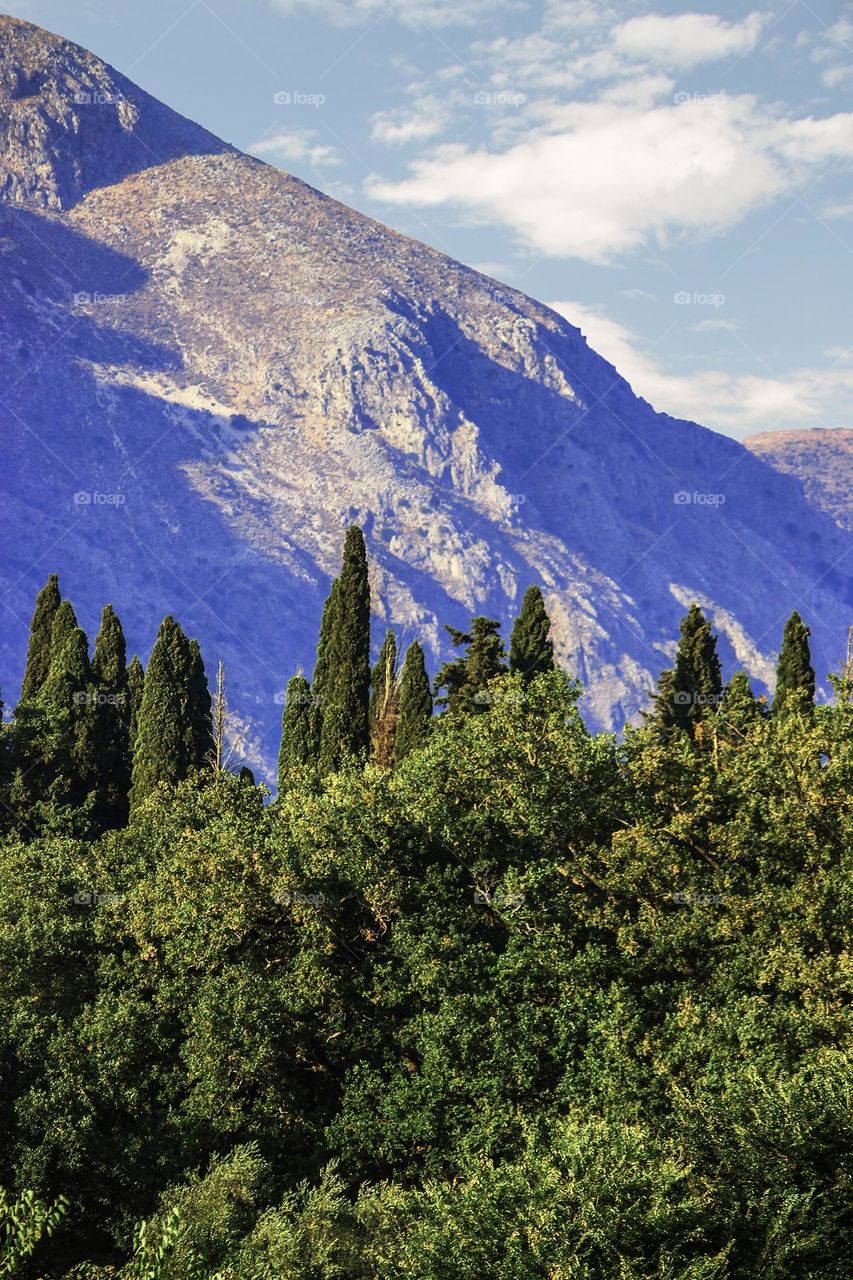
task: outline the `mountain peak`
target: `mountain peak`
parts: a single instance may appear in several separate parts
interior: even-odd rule
[[[91,189],[114,184],[130,174],[185,155],[221,152],[228,147],[214,136],[157,101],[96,56],[76,44],[21,19],[0,14],[0,198],[10,204],[67,210]]]

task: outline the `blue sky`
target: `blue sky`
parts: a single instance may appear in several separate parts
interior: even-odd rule
[[[788,426],[853,426],[853,184],[853,4],[818,0],[692,8],[668,3],[610,4],[589,0],[128,0],[20,0],[10,11],[85,44],[149,91],[228,140],[377,218],[558,307],[655,407],[737,436]]]

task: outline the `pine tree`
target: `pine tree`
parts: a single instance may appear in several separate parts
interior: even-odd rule
[[[520,612],[516,620],[511,634],[509,667],[511,673],[520,673],[525,684],[529,683],[536,675],[553,670],[555,665],[552,641],[550,635],[551,622],[547,613],[540,588],[532,584],[526,591]]]
[[[673,671],[662,674],[659,680],[652,721],[659,729],[668,730],[678,728],[695,737],[697,726],[717,710],[721,702],[722,684],[720,665],[716,650],[716,639],[699,606],[693,603],[680,624],[680,637]]]
[[[31,623],[27,657],[21,692],[21,701],[25,702],[35,697],[46,679],[50,667],[51,651],[51,637],[53,621],[61,602],[57,574],[51,574],[46,585],[38,595]]]
[[[299,673],[290,679],[287,686],[282,723],[282,734],[278,765],[279,788],[283,789],[288,780],[305,768],[316,767],[318,763],[320,740],[320,720],[312,692],[307,680]]]
[[[139,714],[141,709],[144,689],[144,670],[138,657],[134,655],[127,669],[126,689],[127,693],[126,714],[129,749],[132,756],[136,741],[137,735]]]
[[[161,624],[145,675],[143,694],[138,723],[133,763],[130,802],[132,812],[162,783],[174,785],[183,780],[198,763],[199,699],[197,661],[182,628],[170,615]]]
[[[322,623],[314,692],[321,706],[322,716],[320,763],[323,773],[339,765],[348,756],[358,756],[366,752],[369,744],[370,636],[370,596],[366,550],[362,533],[358,526],[350,526],[345,537],[341,574],[333,586]]]
[[[400,681],[399,710],[395,743],[395,761],[399,762],[425,742],[430,734],[433,704],[422,646],[415,640],[408,647],[402,669]]]
[[[371,690],[369,711],[370,739],[374,761],[383,768],[390,768],[394,760],[396,735],[399,707],[399,691],[397,677],[397,651],[394,633],[388,629],[376,663],[371,672]]]
[[[103,829],[123,826],[127,822],[131,764],[128,724],[128,678],[126,666],[126,642],[121,624],[111,605],[103,609],[100,629],[96,638],[92,663],[92,673],[97,695],[97,729],[99,745],[98,769],[99,775],[99,821]]]
[[[786,623],[776,673],[776,686],[772,712],[777,713],[785,709],[808,709],[813,706],[815,693],[815,673],[811,663],[809,640],[810,630],[804,623],[797,611],[793,611]]]
[[[191,659],[190,684],[190,710],[192,733],[192,767],[202,769],[211,765],[214,748],[214,742],[212,718],[212,702],[200,647],[197,639],[192,639],[189,644]]]
[[[468,648],[465,654],[443,665],[435,679],[435,692],[445,688],[446,694],[436,700],[437,705],[445,706],[454,713],[471,714],[488,710],[493,696],[487,688],[489,681],[506,672],[505,651],[499,634],[500,622],[478,615],[472,619],[470,632],[465,633],[449,626],[445,627],[455,646]]]

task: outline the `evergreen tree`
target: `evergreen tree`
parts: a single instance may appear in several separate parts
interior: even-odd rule
[[[25,778],[29,802],[29,814],[43,831],[83,836],[97,835],[102,828],[98,811],[99,761],[100,756],[98,702],[88,655],[88,640],[82,629],[75,627],[59,647],[55,644],[59,632],[54,624],[52,639],[52,658],[49,672],[33,704],[39,714],[37,734],[33,738]]]
[[[134,656],[127,669],[126,691],[127,693],[126,712],[129,748],[132,756],[136,741],[139,715],[142,703],[144,688],[144,671],[138,656]]]
[[[399,691],[397,679],[397,651],[394,633],[388,629],[376,663],[371,672],[371,689],[369,713],[371,747],[374,761],[382,767],[389,768],[394,761],[395,745],[399,708]]]
[[[395,761],[399,762],[425,742],[430,732],[433,706],[429,680],[426,669],[423,648],[415,640],[407,649],[400,680],[399,707],[395,745]]]
[[[445,688],[446,694],[436,700],[437,705],[445,706],[453,712],[471,714],[488,710],[492,696],[487,688],[489,681],[506,672],[505,651],[499,634],[500,622],[478,615],[472,619],[470,632],[466,633],[449,626],[445,627],[456,647],[467,647],[466,653],[442,666],[435,678],[435,692]]]
[[[320,721],[310,686],[302,674],[297,674],[288,683],[282,720],[282,733],[278,764],[279,789],[283,789],[289,779],[304,769],[318,764],[320,740]]]
[[[78,627],[76,616],[70,601],[66,599],[61,601],[53,619],[50,644],[51,662],[55,656],[61,653],[68,639]]]
[[[509,667],[511,673],[520,673],[526,685],[537,675],[555,669],[553,646],[550,636],[551,621],[547,613],[540,588],[532,584],[526,591],[520,612],[516,620],[511,634]]]
[[[214,740],[212,720],[212,702],[199,643],[195,638],[189,642],[191,661],[189,695],[190,693],[190,712],[192,732],[192,767],[202,769],[210,765],[214,748]]]
[[[720,665],[716,650],[716,638],[700,607],[694,602],[680,624],[680,637],[673,670],[662,674],[659,680],[652,721],[662,730],[681,729],[694,737],[698,725],[718,709],[722,695],[722,681]]]
[[[51,574],[46,585],[38,595],[31,623],[27,657],[21,692],[21,701],[25,702],[35,697],[47,677],[50,666],[51,654],[51,637],[53,621],[61,602],[57,574]]]
[[[131,763],[128,722],[128,676],[126,666],[126,642],[121,624],[111,605],[103,609],[100,629],[96,638],[92,663],[92,673],[98,699],[97,714],[99,746],[100,804],[99,820],[104,829],[126,825],[128,813],[128,794],[130,785]]]
[[[810,629],[805,625],[798,612],[794,611],[786,622],[776,673],[776,686],[773,704],[773,713],[786,709],[808,709],[813,705],[815,693],[815,674],[811,662],[809,641]]]
[[[135,809],[162,783],[174,785],[183,780],[198,763],[199,745],[199,713],[198,666],[192,649],[181,627],[171,616],[167,616],[161,625],[146,671],[134,753],[130,800],[131,810]]]
[[[360,756],[369,746],[370,634],[370,596],[366,550],[361,529],[351,525],[345,537],[341,574],[333,586],[321,626],[321,642],[314,691],[321,703],[323,722],[321,734],[321,769],[326,772],[330,761],[341,762],[347,756]]]

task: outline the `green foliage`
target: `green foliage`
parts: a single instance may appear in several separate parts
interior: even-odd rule
[[[371,672],[371,689],[369,709],[370,740],[373,760],[379,765],[386,768],[393,765],[399,712],[399,695],[396,640],[393,632],[388,629],[376,663]]]
[[[696,729],[716,713],[722,699],[722,680],[719,660],[716,651],[716,642],[710,624],[697,604],[692,604],[680,625],[680,636],[673,671],[662,674],[659,680],[652,721],[658,729],[665,731],[680,729],[692,737],[701,737]]]
[[[301,776],[304,770],[315,767],[318,762],[320,735],[320,713],[308,682],[302,675],[296,675],[288,683],[282,720],[282,734],[278,764],[279,789],[283,789],[296,777]]]
[[[414,640],[407,649],[400,678],[399,709],[395,742],[395,759],[398,764],[413,751],[425,743],[430,733],[433,711],[433,701],[422,646]]]
[[[515,622],[511,635],[509,668],[511,672],[521,674],[527,683],[538,674],[553,670],[555,666],[552,642],[550,638],[550,622],[540,588],[532,584],[526,591],[520,612]]]
[[[94,682],[99,802],[97,820],[100,831],[121,826],[127,822],[131,767],[131,752],[129,732],[129,695],[125,637],[120,621],[111,606],[107,605],[103,610],[100,629],[96,638],[92,663],[92,677]]]
[[[776,685],[773,706],[774,714],[790,709],[804,711],[810,711],[815,693],[815,673],[811,663],[809,640],[810,630],[795,610],[786,621],[776,674]]]
[[[142,704],[144,688],[144,670],[138,657],[134,655],[128,667],[126,691],[127,695],[126,712],[128,741],[131,754],[134,749],[137,737],[139,716]]]
[[[53,622],[61,601],[57,574],[51,574],[46,585],[37,597],[31,624],[27,657],[21,692],[21,701],[26,702],[34,698],[38,693],[48,674],[51,658],[51,636]]]
[[[478,615],[472,619],[470,633],[461,632],[450,626],[446,627],[454,646],[467,648],[464,654],[442,666],[435,678],[434,689],[437,694],[442,689],[446,690],[445,695],[436,699],[436,705],[446,707],[453,713],[472,714],[488,710],[492,702],[487,686],[494,677],[506,671],[504,646],[498,633],[501,623]]]

